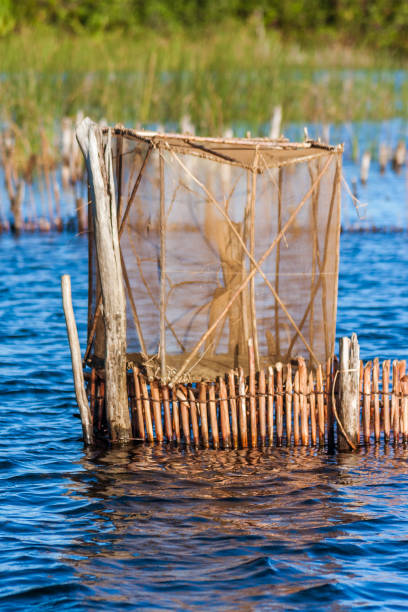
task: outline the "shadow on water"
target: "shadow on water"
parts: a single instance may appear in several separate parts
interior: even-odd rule
[[[112,449],[96,453],[89,452],[80,462],[85,469],[74,474],[69,491],[71,498],[86,498],[91,506],[97,504],[90,529],[84,531],[64,557],[64,562],[74,567],[81,583],[90,590],[89,603],[102,609],[107,601],[119,608],[190,609],[209,608],[238,610],[303,608],[344,610],[360,601],[377,603],[406,597],[408,589],[403,583],[395,583],[386,566],[407,543],[408,527],[405,512],[407,479],[406,470],[407,450],[388,448],[329,456],[325,451],[276,449],[243,451],[192,451],[177,448],[140,446],[132,449]],[[378,586],[373,578],[378,563],[383,564],[383,580]],[[408,551],[404,561],[408,567]]]

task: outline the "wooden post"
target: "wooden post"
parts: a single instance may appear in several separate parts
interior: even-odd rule
[[[131,438],[131,426],[128,403],[126,379],[126,305],[121,266],[116,204],[110,136],[108,131],[108,140],[104,153],[102,143],[102,130],[87,117],[78,127],[76,135],[87,165],[90,189],[93,203],[95,240],[101,284],[106,335],[105,363],[106,381],[106,409],[111,441],[126,442]]]
[[[63,275],[61,279],[62,297],[68,337],[70,347],[75,390],[77,402],[80,411],[84,440],[86,445],[91,445],[94,441],[91,411],[89,406],[84,384],[84,379],[79,340],[72,303],[71,288],[71,280],[69,275]]]
[[[360,404],[359,399],[359,347],[356,334],[352,334],[351,339],[345,337],[341,338],[339,343],[340,353],[339,386],[339,406],[338,415],[345,433],[351,442],[357,447],[359,441],[358,437]],[[338,445],[340,450],[349,450],[350,446],[346,438],[339,428],[338,433]]]

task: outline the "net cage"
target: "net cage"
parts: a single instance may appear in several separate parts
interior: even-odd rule
[[[342,149],[314,142],[292,143],[285,139],[225,139],[106,128],[102,138],[111,145],[115,182],[121,263],[127,308],[127,360],[163,383],[209,381],[239,366],[248,373],[248,341],[252,339],[257,370],[280,361],[286,363],[301,356],[312,365],[325,362],[334,352],[339,254],[340,216],[340,188]],[[96,360],[103,357],[103,324],[100,315],[102,299],[93,231],[89,235],[89,304],[87,357]]]

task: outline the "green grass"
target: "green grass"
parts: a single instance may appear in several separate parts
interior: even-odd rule
[[[26,30],[0,39],[0,120],[14,127],[21,161],[40,148],[40,130],[45,131],[51,144],[56,148],[61,118],[82,111],[97,120],[104,118],[110,123],[121,122],[132,125],[154,123],[177,124],[183,115],[188,114],[200,133],[220,134],[229,125],[241,125],[255,134],[263,131],[276,104],[282,104],[284,122],[322,122],[333,123],[358,120],[378,120],[408,115],[408,83],[396,88],[393,70],[404,67],[390,55],[376,53],[364,48],[350,48],[339,45],[331,36],[301,47],[292,41],[286,42],[274,31],[258,30],[255,25],[227,22],[222,26],[204,31],[177,31],[165,37],[151,30],[139,30],[130,35],[119,33],[72,36],[50,29]]]

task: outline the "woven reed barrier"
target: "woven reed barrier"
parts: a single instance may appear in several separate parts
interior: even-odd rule
[[[249,448],[288,445],[316,446],[335,445],[339,433],[338,414],[339,403],[338,362],[337,357],[311,370],[302,358],[287,364],[276,364],[258,372],[252,367],[249,376],[244,376],[242,369],[220,376],[217,380],[170,387],[155,379],[151,380],[137,367],[128,363],[127,384],[133,439],[144,442],[175,443],[207,448]],[[408,442],[408,378],[405,360],[385,360],[381,363],[378,358],[365,363],[360,360],[358,441],[367,445],[383,441],[392,443]],[[88,375],[88,393],[95,434],[104,437],[107,433],[107,422],[105,410],[105,385],[104,370],[94,367]]]

